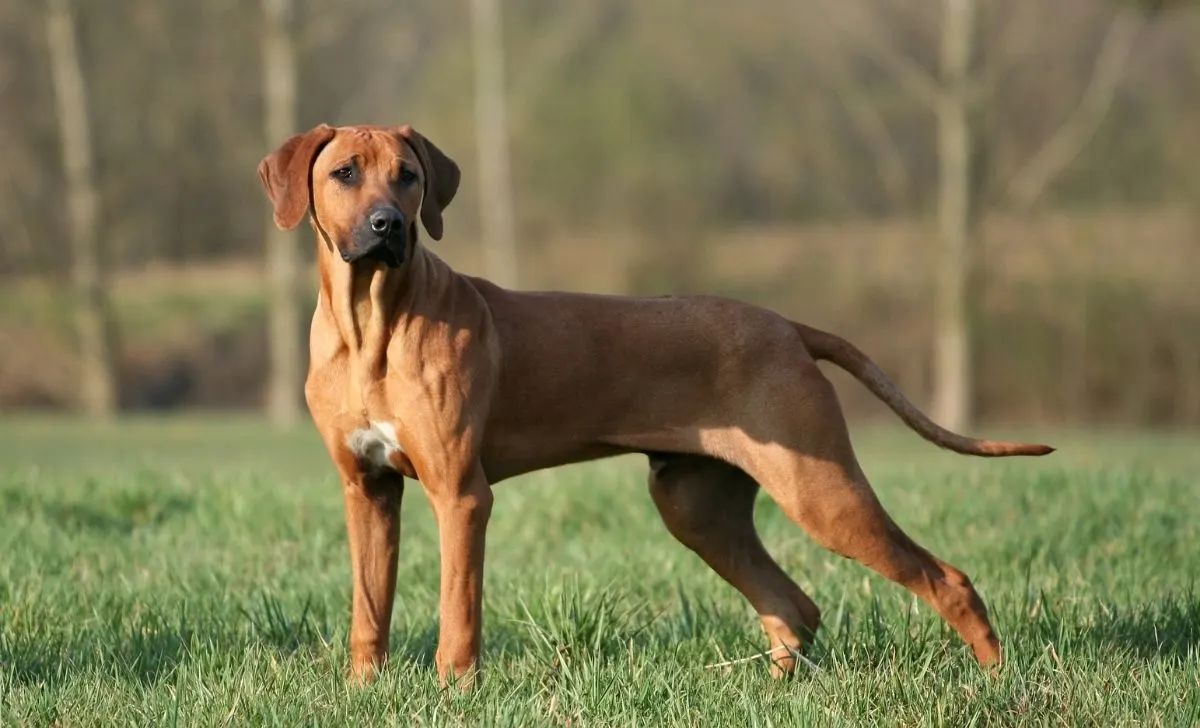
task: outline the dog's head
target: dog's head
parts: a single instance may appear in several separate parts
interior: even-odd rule
[[[417,217],[434,240],[440,240],[443,233],[442,213],[456,194],[461,174],[456,163],[411,127],[352,126],[335,128],[323,124],[292,137],[263,159],[258,168],[260,179],[274,207],[274,222],[285,231],[295,228],[310,212],[314,223],[348,263],[365,260],[398,268],[417,239]]]

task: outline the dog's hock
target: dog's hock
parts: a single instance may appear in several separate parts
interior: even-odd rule
[[[347,439],[347,446],[362,463],[371,465],[374,469],[395,469],[392,460],[393,455],[403,452],[398,440],[395,426],[388,422],[371,421],[368,427],[353,431]]]

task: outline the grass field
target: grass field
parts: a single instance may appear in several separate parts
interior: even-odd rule
[[[1041,460],[983,461],[941,453],[902,431],[854,429],[863,462],[887,508],[917,540],[969,573],[988,602],[1009,659],[997,678],[979,671],[956,636],[905,591],[816,547],[763,497],[758,520],[767,546],[824,610],[825,626],[804,667],[792,681],[773,682],[760,659],[718,669],[706,665],[752,655],[763,646],[756,618],[738,595],[664,532],[645,491],[642,464],[635,458],[536,474],[499,486],[489,534],[484,626],[487,678],[482,689],[467,695],[439,691],[434,671],[438,569],[436,535],[427,501],[415,484],[407,490],[391,663],[378,683],[364,690],[347,686],[348,560],[340,492],[315,435],[268,435],[249,420],[136,421],[111,429],[10,417],[0,423],[0,723],[7,725],[572,725],[782,726],[787,725],[1194,725],[1200,723],[1200,436],[1045,435],[1062,452]]]

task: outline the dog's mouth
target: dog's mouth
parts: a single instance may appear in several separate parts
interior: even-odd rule
[[[372,264],[382,264],[392,269],[400,267],[403,262],[406,238],[402,236],[397,236],[393,238],[375,242],[368,247],[355,250],[342,252],[342,257],[345,262],[352,265],[361,262]]]
[[[390,240],[376,246],[363,255],[361,259],[375,263],[381,263],[385,265],[389,268],[399,268],[403,261],[403,240],[391,241]]]

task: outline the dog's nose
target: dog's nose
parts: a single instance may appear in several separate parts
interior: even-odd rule
[[[369,224],[372,231],[381,237],[389,237],[403,228],[403,215],[398,209],[392,208],[377,209],[369,216]]]

